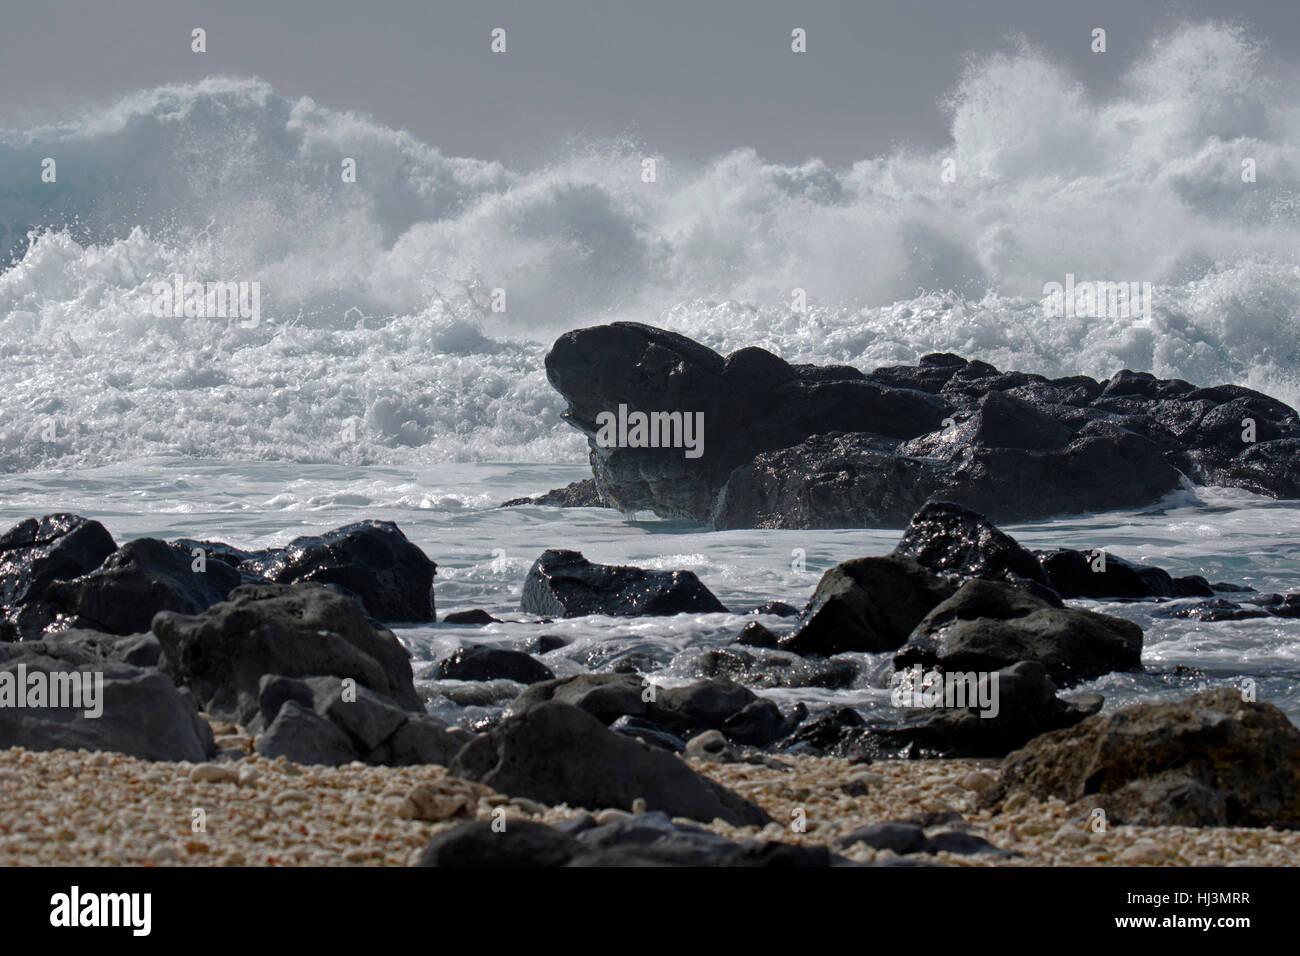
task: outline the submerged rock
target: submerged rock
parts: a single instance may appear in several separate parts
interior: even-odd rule
[[[593,478],[587,478],[538,496],[511,499],[504,502],[500,507],[512,507],[524,505],[540,505],[564,507],[609,507],[601,495]]]
[[[613,616],[670,615],[681,613],[726,612],[726,607],[689,571],[653,571],[633,567],[593,564],[577,551],[549,549],[531,567],[524,584],[520,610],[546,617],[574,617],[592,614],[604,614]]]
[[[450,656],[440,661],[433,675],[434,679],[450,679],[470,681],[483,681],[503,678],[525,684],[531,684],[554,679],[555,673],[526,653],[477,645],[459,648]]]

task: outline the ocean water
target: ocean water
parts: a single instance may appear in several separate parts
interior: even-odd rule
[[[434,587],[440,617],[451,611],[482,607],[504,622],[483,627],[448,625],[397,628],[419,677],[463,643],[517,648],[545,633],[570,642],[540,657],[558,676],[609,669],[629,662],[666,687],[700,678],[699,655],[730,643],[753,617],[744,613],[770,599],[803,606],[823,572],[842,560],[892,551],[901,530],[745,531],[713,532],[648,516],[627,516],[611,510],[528,506],[500,509],[500,501],[549,489],[589,474],[583,466],[470,463],[427,467],[312,465],[269,462],[217,462],[172,458],[105,465],[98,468],[0,475],[0,524],[56,510],[71,510],[100,518],[120,542],[141,535],[218,539],[242,547],[265,547],[365,518],[392,520],[439,565]],[[1197,497],[1183,496],[1142,511],[1067,518],[1006,528],[1027,547],[1103,548],[1127,558],[1166,567],[1174,575],[1197,573],[1270,591],[1300,590],[1300,502],[1279,502],[1235,490],[1203,489]],[[1136,620],[1145,629],[1144,674],[1111,674],[1077,688],[1103,693],[1110,708],[1141,699],[1178,698],[1196,689],[1255,680],[1258,694],[1300,720],[1300,620],[1264,619],[1210,624],[1156,617],[1152,602],[1069,602]],[[578,549],[593,561],[694,571],[733,613],[630,619],[597,616],[540,623],[518,610],[523,580],[533,561],[548,547]],[[861,673],[847,688],[754,688],[784,706],[853,706],[865,714],[898,715],[887,699],[891,655],[849,654]],[[522,689],[509,681],[474,688],[476,703],[464,707],[465,683],[418,680],[433,710],[468,724],[497,712]],[[778,632],[791,626],[791,619],[759,618]]]
[[[0,510],[6,521],[62,509],[101,519],[120,541],[141,534],[219,538],[252,547],[370,517],[393,519],[439,563],[439,609],[481,607],[509,617],[528,567],[545,547],[575,547],[594,560],[693,570],[730,607],[806,600],[822,570],[845,558],[890,551],[897,531],[719,532],[600,510],[497,509],[500,501],[585,477],[585,441],[559,419],[564,403],[546,382],[542,358],[558,333],[624,318],[678,330],[722,352],[760,344],[795,362],[848,363],[866,370],[944,350],[1030,372],[1107,376],[1124,367],[1211,384],[1236,381],[1295,404],[1300,400],[1300,111],[1292,94],[1297,64],[1278,63],[1244,27],[1184,22],[1158,36],[1113,95],[1100,99],[1030,44],[970,62],[951,79],[949,144],[936,152],[900,146],[845,167],[772,164],[750,149],[688,163],[636,140],[574,142],[525,166],[446,156],[433,144],[306,98],[288,99],[257,79],[224,77],[143,91],[30,128],[0,130]],[[1270,590],[1300,589],[1300,505],[1208,489],[1146,512],[1073,517],[1010,530],[1029,546],[1105,547],[1125,557]],[[1113,703],[1251,676],[1261,696],[1300,716],[1300,621],[1205,624],[1154,619],[1146,605],[1103,605],[1147,627],[1146,676],[1113,675],[1092,684]],[[745,621],[737,615],[632,621],[574,620],[544,627],[575,642],[545,659],[559,674],[609,667],[629,657],[668,681],[691,679],[698,651],[730,641]],[[262,321],[154,316],[153,285],[179,275],[190,281],[259,282]],[[1065,279],[1152,282],[1152,314],[1135,318],[1048,318],[1042,288]],[[523,641],[540,626],[514,622],[477,630],[443,627],[402,630],[420,662],[435,660],[462,640]],[[883,707],[886,661],[863,657],[864,676],[849,690],[771,690],[777,700]],[[43,184],[35,174],[44,156],[58,157],[58,182]],[[341,181],[342,158],[357,159],[357,183]],[[657,158],[657,182],[641,181],[644,156]],[[943,160],[955,160],[956,182],[940,177]],[[790,566],[796,548],[806,553],[806,571]]]

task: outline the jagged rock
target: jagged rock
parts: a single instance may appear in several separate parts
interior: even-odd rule
[[[995,672],[997,681],[993,684],[989,673],[976,673],[967,677],[940,672],[895,674],[895,694],[903,706],[925,705],[925,709],[912,711],[897,724],[872,724],[868,744],[871,754],[882,757],[933,758],[976,757],[1002,757],[1042,733],[1076,724],[1102,708],[1101,695],[1089,694],[1066,700],[1059,699],[1042,663],[1023,661]],[[950,685],[954,693],[950,701],[942,694]],[[932,706],[926,703],[928,690],[936,700]]]
[[[1225,599],[1219,599],[1200,601],[1194,603],[1164,607],[1154,612],[1158,616],[1209,622],[1271,617],[1269,611],[1259,607],[1243,607]]]
[[[691,571],[654,571],[632,567],[593,564],[576,551],[548,549],[532,566],[524,583],[521,610],[546,617],[573,617],[595,614],[630,616],[722,612],[727,610]]]
[[[537,496],[511,499],[504,502],[500,507],[512,507],[524,505],[540,505],[564,507],[609,507],[601,495],[593,478],[587,478]]]
[[[1041,799],[1060,798],[1082,810],[1103,809],[1111,822],[1141,826],[1300,827],[1300,732],[1274,704],[1243,701],[1241,692],[1226,687],[1174,702],[1139,704],[1113,713],[1094,715],[1074,727],[1042,735],[1006,758],[1000,781],[978,797],[982,807],[998,807],[1012,794],[1020,792]]]
[[[1123,369],[1104,383],[1080,375],[1054,380],[948,354],[929,354],[916,365],[877,369],[868,376],[848,367],[795,366],[759,348],[746,348],[725,357],[678,334],[630,322],[565,332],[545,359],[549,380],[568,402],[566,418],[588,436],[595,484],[603,498],[623,511],[652,510],[661,515],[712,521],[717,528],[809,528],[901,526],[930,497],[958,502],[998,521],[1043,519],[1054,515],[1146,506],[1191,482],[1239,487],[1276,497],[1300,497],[1300,420],[1293,408],[1239,385],[1205,388]],[[690,458],[678,447],[601,447],[598,416],[620,408],[704,415],[707,442]],[[1242,432],[1246,418],[1254,422],[1254,436]]]
[[[579,708],[550,701],[510,719],[467,744],[448,768],[453,775],[483,783],[498,791],[551,804],[632,809],[635,800],[644,799],[646,808],[706,822],[718,817],[736,826],[763,825],[771,820],[764,811],[730,791],[698,775],[676,757],[616,733]]]
[[[770,615],[784,617],[796,616],[800,613],[798,609],[786,603],[778,601],[768,601],[752,609],[746,613],[758,615]]]
[[[50,583],[79,577],[97,568],[118,546],[100,523],[74,514],[58,513],[24,520],[0,536],[0,621],[6,621],[17,639],[36,639],[55,615],[45,606],[44,597]],[[0,639],[3,639],[4,627],[0,626]]]
[[[1049,580],[1036,557],[978,513],[953,503],[940,501],[926,503],[911,519],[894,553],[911,558],[933,572],[951,574],[961,578],[977,577],[991,580],[1026,579],[1050,586]]]
[[[993,671],[1027,659],[1040,662],[1057,685],[1068,686],[1118,670],[1139,669],[1142,644],[1142,629],[1133,622],[1089,611],[1053,607],[1049,603],[1007,584],[971,579],[950,598],[934,608],[916,628],[895,657],[895,667],[936,665],[950,671]]]
[[[422,701],[414,690],[408,654],[391,632],[374,626],[357,603],[319,584],[306,582],[292,585],[245,585],[231,592],[229,600],[212,606],[197,616],[164,611],[154,618],[153,630],[164,647],[160,668],[179,683],[192,688],[206,713],[235,723],[246,724],[260,712],[261,678],[268,674],[290,677],[329,676],[354,679],[356,683],[390,699],[405,710],[423,711]]]
[[[318,535],[297,538],[285,547],[258,552],[240,566],[278,584],[309,581],[338,586],[357,598],[371,616],[386,622],[428,622],[436,619],[432,585],[437,566],[391,522],[367,520]]]
[[[193,696],[154,669],[131,666],[100,656],[101,648],[66,640],[0,644],[0,748],[18,747],[38,751],[61,749],[117,752],[148,760],[205,762],[216,753],[210,726],[200,716]],[[50,688],[44,701],[31,697],[37,672],[47,676],[39,682]],[[55,686],[71,692],[74,682],[81,696],[54,698]],[[53,707],[53,703],[73,703],[79,706]]]
[[[931,610],[953,594],[952,586],[908,557],[888,556],[861,558],[839,564],[823,575],[797,629],[779,640],[779,647],[800,654],[830,655],[846,651],[885,652],[902,646],[911,632]]]
[[[240,572],[221,561],[198,561],[189,550],[155,538],[140,538],[129,542],[107,557],[98,568],[80,577],[52,582],[46,589],[45,605],[59,618],[59,626],[97,630],[113,634],[126,635],[148,631],[155,614],[164,611],[194,615],[223,600],[246,579]]]
[[[359,754],[343,731],[331,721],[291,700],[285,702],[269,728],[258,740],[255,747],[257,753],[270,759],[282,756],[294,763],[310,765],[340,766],[359,759]]]
[[[525,653],[476,645],[458,648],[450,657],[444,659],[438,664],[434,677],[439,680],[448,679],[478,681],[505,679],[527,684],[531,684],[554,679],[556,674],[552,670]]]

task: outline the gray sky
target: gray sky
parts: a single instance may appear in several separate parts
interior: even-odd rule
[[[1022,34],[1101,93],[1107,91],[1159,27],[1183,18],[1239,19],[1249,24],[1283,57],[1300,60],[1300,4],[1283,0],[934,0],[475,0],[228,0],[204,4],[193,0],[45,0],[6,8],[0,38],[0,124],[13,127],[51,120],[62,107],[99,102],[115,93],[218,74],[260,77],[288,96],[310,95],[323,105],[366,112],[385,125],[407,129],[449,154],[524,162],[552,151],[570,136],[635,136],[670,156],[701,158],[746,145],[773,161],[796,162],[817,155],[837,165],[880,153],[899,141],[935,147],[946,139],[946,119],[937,104],[958,78],[964,58],[1004,47],[1012,34]],[[1109,53],[1096,56],[1087,47],[1094,26],[1107,27]],[[508,31],[508,53],[489,53],[489,30],[499,25]],[[208,30],[208,53],[191,54],[189,32],[196,25]],[[790,53],[790,30],[798,25],[808,30],[808,53]]]

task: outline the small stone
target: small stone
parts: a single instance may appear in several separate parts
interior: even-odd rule
[[[215,783],[234,782],[238,781],[239,775],[238,770],[234,767],[208,763],[195,765],[191,770],[189,775],[190,779],[196,782],[208,782]]]
[[[429,822],[437,822],[448,819],[463,812],[467,813],[473,809],[476,802],[467,793],[450,791],[435,784],[426,782],[418,784],[407,793],[398,811],[398,815],[404,819],[411,819]],[[516,798],[509,803],[514,806],[521,806],[517,801],[524,798]],[[541,807],[532,801],[526,802]]]
[[[603,825],[618,821],[631,819],[633,815],[625,810],[614,808],[608,808],[600,811],[593,815],[597,825]]]
[[[1120,862],[1134,864],[1157,864],[1166,862],[1168,853],[1155,842],[1150,840],[1139,840],[1122,851],[1119,856]]]
[[[996,778],[990,773],[983,771],[972,771],[961,778],[959,785],[967,790],[978,792],[984,791],[990,787],[996,782]]]

